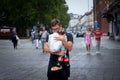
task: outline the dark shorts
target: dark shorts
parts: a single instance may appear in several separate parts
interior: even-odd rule
[[[55,71],[51,71],[51,68],[54,66],[56,66],[57,59],[58,57],[56,56],[52,56],[49,62],[48,70],[47,77],[48,75],[48,80],[68,80],[68,78],[70,75],[70,66],[68,67],[67,68],[63,62],[62,66],[63,68],[59,70]],[[57,58],[56,58],[56,57],[57,57]]]
[[[68,78],[58,78],[60,79],[56,78],[49,78],[48,76],[48,80],[68,80]]]

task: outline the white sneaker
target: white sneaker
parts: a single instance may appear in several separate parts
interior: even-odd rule
[[[96,51],[96,54],[100,52]]]
[[[95,54],[100,55],[100,52],[98,51],[95,52],[97,53]]]
[[[87,51],[87,55],[90,55],[90,52]]]

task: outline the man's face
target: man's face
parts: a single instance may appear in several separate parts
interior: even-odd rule
[[[54,25],[56,26],[52,26],[52,30],[55,31],[59,31],[60,27],[59,25]]]

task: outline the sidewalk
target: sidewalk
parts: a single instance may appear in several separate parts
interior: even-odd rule
[[[120,41],[110,40],[109,37],[104,36],[103,38],[102,36],[101,44],[102,42],[102,47],[104,47],[108,49],[120,49]]]
[[[71,72],[71,76],[70,76],[69,80],[120,80],[120,53],[119,42],[115,42],[110,40],[109,41],[107,37],[104,37],[102,40],[101,55],[96,55],[95,50],[95,46],[93,46],[91,51],[91,55],[87,55],[86,52],[83,38],[75,38],[73,50],[70,53]],[[39,49],[35,49],[34,45],[28,40],[23,40],[25,39],[21,40],[21,46],[16,50],[13,49],[11,42],[7,40],[1,41],[0,42],[0,80],[47,80],[47,70],[49,58],[49,54],[43,54],[41,48],[41,46],[39,46]]]
[[[75,80],[73,79],[78,80],[120,80],[120,62],[119,64],[120,60],[120,42],[118,42],[110,40],[109,39],[108,37],[102,37],[101,44],[101,54],[99,55],[96,54],[95,41],[93,37],[92,40],[93,38],[93,43],[91,53],[91,55],[87,55],[86,52],[84,42],[84,38],[79,39],[79,38],[76,39],[77,41],[73,43],[75,44],[72,51],[71,52],[71,76],[69,80]]]

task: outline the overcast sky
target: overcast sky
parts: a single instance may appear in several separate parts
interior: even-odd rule
[[[93,7],[93,0],[66,0],[66,2],[69,8],[68,13],[72,13],[82,15],[84,15],[85,12],[88,12],[88,10],[90,11]],[[88,8],[88,1],[89,2],[89,10]]]

